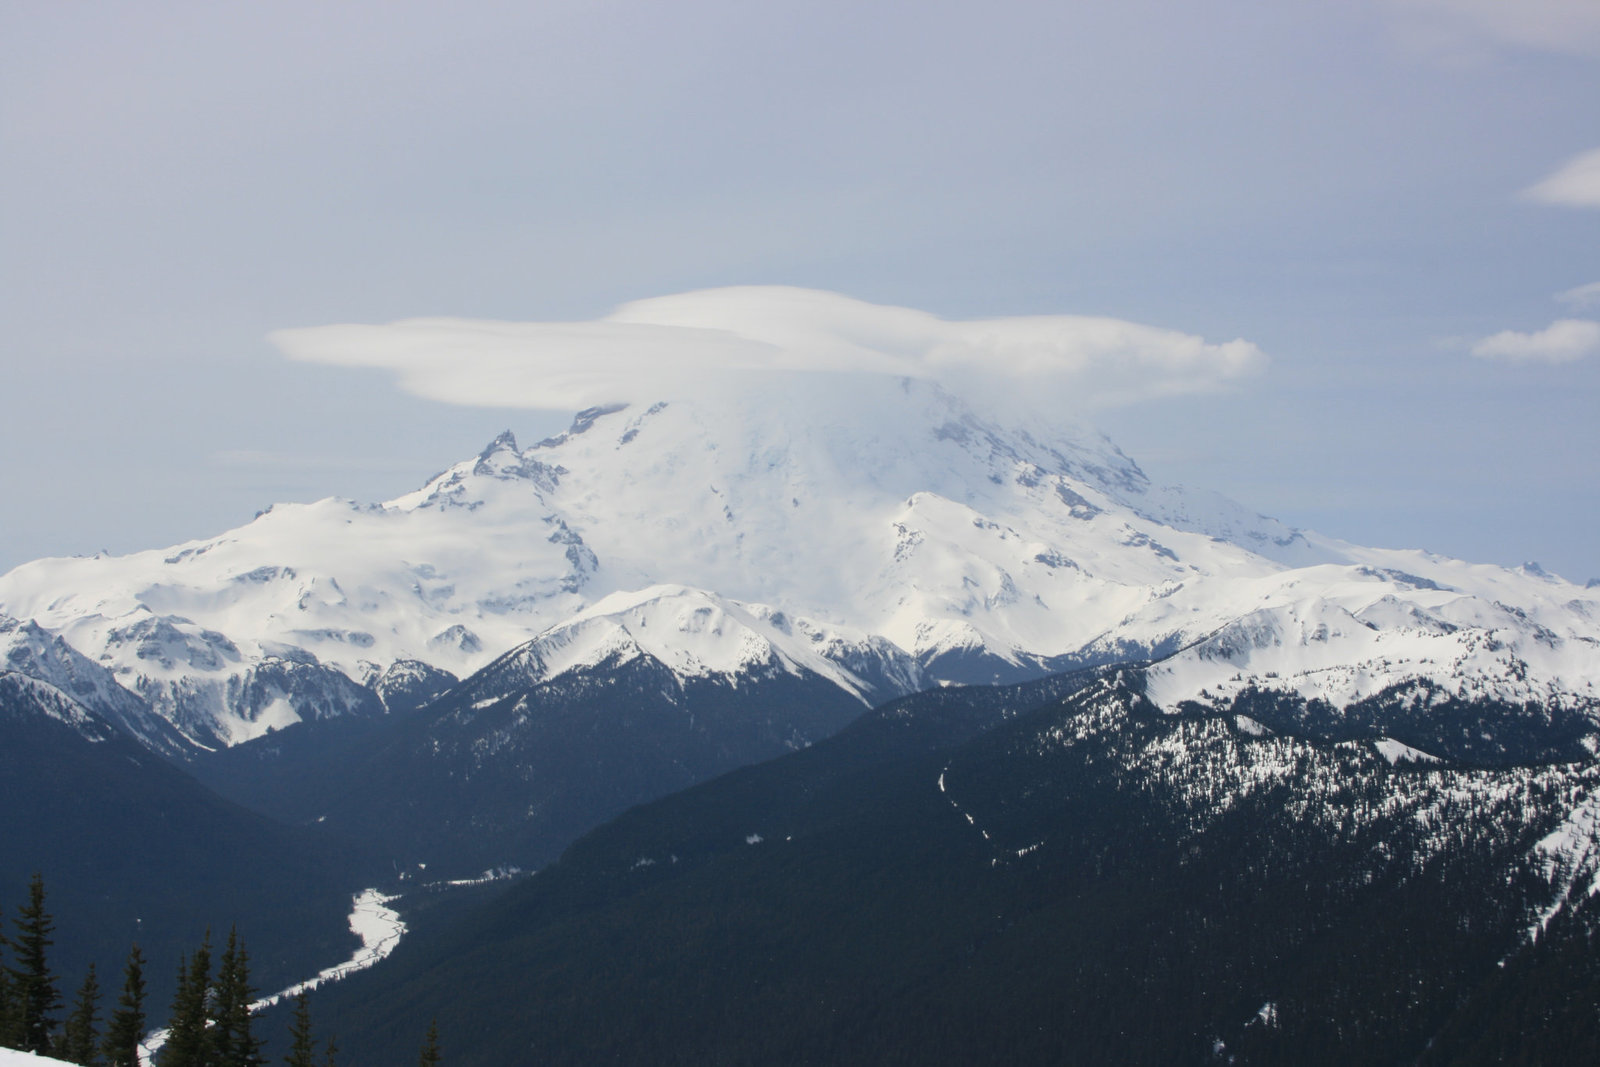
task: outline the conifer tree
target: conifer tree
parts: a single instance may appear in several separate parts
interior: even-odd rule
[[[168,1037],[162,1052],[161,1067],[210,1067],[211,1035],[207,1028],[211,985],[210,931],[189,961],[180,961],[177,986],[168,1027]]]
[[[2,966],[0,966],[0,1048],[14,1048],[14,1042],[12,1038],[12,1000],[9,980]]]
[[[46,951],[52,943],[53,921],[44,908],[44,889],[41,875],[36,873],[30,881],[28,904],[20,908],[15,920],[16,933],[10,944],[17,962],[6,969],[10,982],[11,1037],[14,1048],[44,1054],[50,1053],[58,1020],[52,1016],[60,1003],[54,980],[47,967]]]
[[[0,928],[0,1048],[13,1048],[16,1043],[13,1035],[15,1018],[13,1010],[14,1004],[13,993],[9,976],[4,964],[3,950],[9,945]],[[0,918],[3,918],[3,910],[0,910]]]
[[[248,953],[238,939],[236,929],[231,929],[227,944],[220,960],[215,992],[213,1016],[216,1022],[212,1042],[216,1063],[222,1067],[260,1067],[265,1062],[261,1052],[261,1042],[253,1035],[250,1008],[254,995],[248,976]]]
[[[189,985],[189,957],[180,956],[176,978],[174,999],[170,1010],[167,1029],[167,1038],[163,1046],[163,1067],[171,1067],[172,1063],[182,1060],[185,1054],[182,1050],[187,1040],[180,1021]]]
[[[229,937],[219,961],[217,974],[210,1003],[210,1017],[216,1021],[211,1033],[211,1046],[215,1056],[215,1064],[231,1066],[235,1042],[231,1023],[238,1010],[232,1001],[233,987],[237,981],[238,955],[236,928],[230,928]]]
[[[84,982],[77,995],[73,1009],[64,1026],[61,1043],[61,1058],[84,1067],[97,1067],[99,1061],[96,1029],[98,1006],[100,996],[95,967],[91,961]]]
[[[118,1004],[109,1021],[102,1047],[107,1067],[138,1067],[138,1047],[145,1035],[143,960],[138,944],[133,944],[124,972],[124,985]]]
[[[313,1043],[308,1006],[308,992],[303,989],[297,994],[295,1012],[290,1029],[291,1045],[284,1062],[290,1067],[315,1067],[313,1059]]]
[[[326,1042],[324,1057],[324,1061],[322,1067],[336,1067],[336,1056],[338,1049],[335,1038],[331,1035]]]
[[[419,1058],[419,1067],[438,1067],[441,1061],[438,1040],[437,1022],[435,1018],[430,1022],[430,1026],[425,1036]]]

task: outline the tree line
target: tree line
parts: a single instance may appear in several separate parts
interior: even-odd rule
[[[140,1067],[139,1049],[150,1033],[145,1001],[144,960],[137,942],[132,945],[124,968],[122,991],[102,1031],[100,1024],[100,989],[94,963],[90,964],[64,1021],[58,978],[50,970],[47,957],[56,927],[47,909],[42,877],[36,873],[30,881],[27,902],[18,908],[9,937],[0,929],[0,1047],[51,1056],[84,1067]],[[251,1008],[256,991],[249,982],[249,955],[234,929],[230,931],[214,972],[210,931],[193,954],[181,959],[164,1041],[154,1060],[161,1067],[267,1067],[262,1040],[254,1034]],[[310,1018],[307,990],[299,991],[289,1030],[290,1047],[282,1062],[289,1067],[336,1067],[337,1043],[332,1036],[322,1043],[320,1061]],[[436,1024],[430,1026],[419,1052],[419,1067],[438,1067],[441,1061]]]

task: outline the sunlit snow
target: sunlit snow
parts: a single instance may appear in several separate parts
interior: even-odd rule
[[[364,691],[333,686],[321,669],[358,682],[400,660],[419,660],[462,677],[531,639],[525,660],[549,677],[611,657],[653,656],[684,677],[812,672],[870,701],[955,680],[974,655],[1025,675],[1079,662],[1177,654],[1150,672],[1150,697],[1168,710],[1188,700],[1219,707],[1247,687],[1275,689],[1343,706],[1406,679],[1425,678],[1461,695],[1591,706],[1600,696],[1600,592],[1529,570],[1474,565],[1414,551],[1367,549],[1292,530],[1215,495],[1153,486],[1132,461],[1095,432],[1052,424],[998,424],[925,380],[766,374],[692,398],[585,412],[570,432],[523,449],[507,434],[411,493],[377,506],[334,499],[273,507],[249,524],[215,537],[130,556],[37,560],[0,577],[0,612],[60,636],[199,744],[233,744],[300,719],[350,713]]]

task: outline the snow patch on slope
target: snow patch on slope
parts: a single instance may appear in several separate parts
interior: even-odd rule
[[[1527,932],[1530,940],[1543,933],[1554,916],[1578,894],[1592,896],[1600,891],[1600,824],[1600,790],[1596,790],[1571,809],[1561,824],[1534,847],[1532,856],[1547,881],[1556,888],[1555,899],[1536,919]]]
[[[1421,764],[1442,762],[1439,758],[1423,751],[1390,738],[1378,738],[1373,744],[1378,753],[1392,766],[1407,763]]]

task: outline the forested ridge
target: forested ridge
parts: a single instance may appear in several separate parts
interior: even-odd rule
[[[1321,1063],[1500,1062],[1507,1051],[1594,1059],[1600,968],[1589,951],[1598,916],[1582,885],[1550,876],[1540,845],[1600,784],[1593,762],[1391,762],[1374,740],[1276,734],[1252,720],[1211,713],[1164,714],[1142,697],[1135,675],[1103,671],[1031,712],[983,715],[984,729],[945,713],[926,746],[917,744],[916,713],[877,712],[836,739],[637,809],[580,840],[560,861],[453,928],[403,947],[384,968],[331,992],[327,1012],[382,1065],[384,1030],[425,1009],[468,1037],[452,1055],[456,1063]]]

